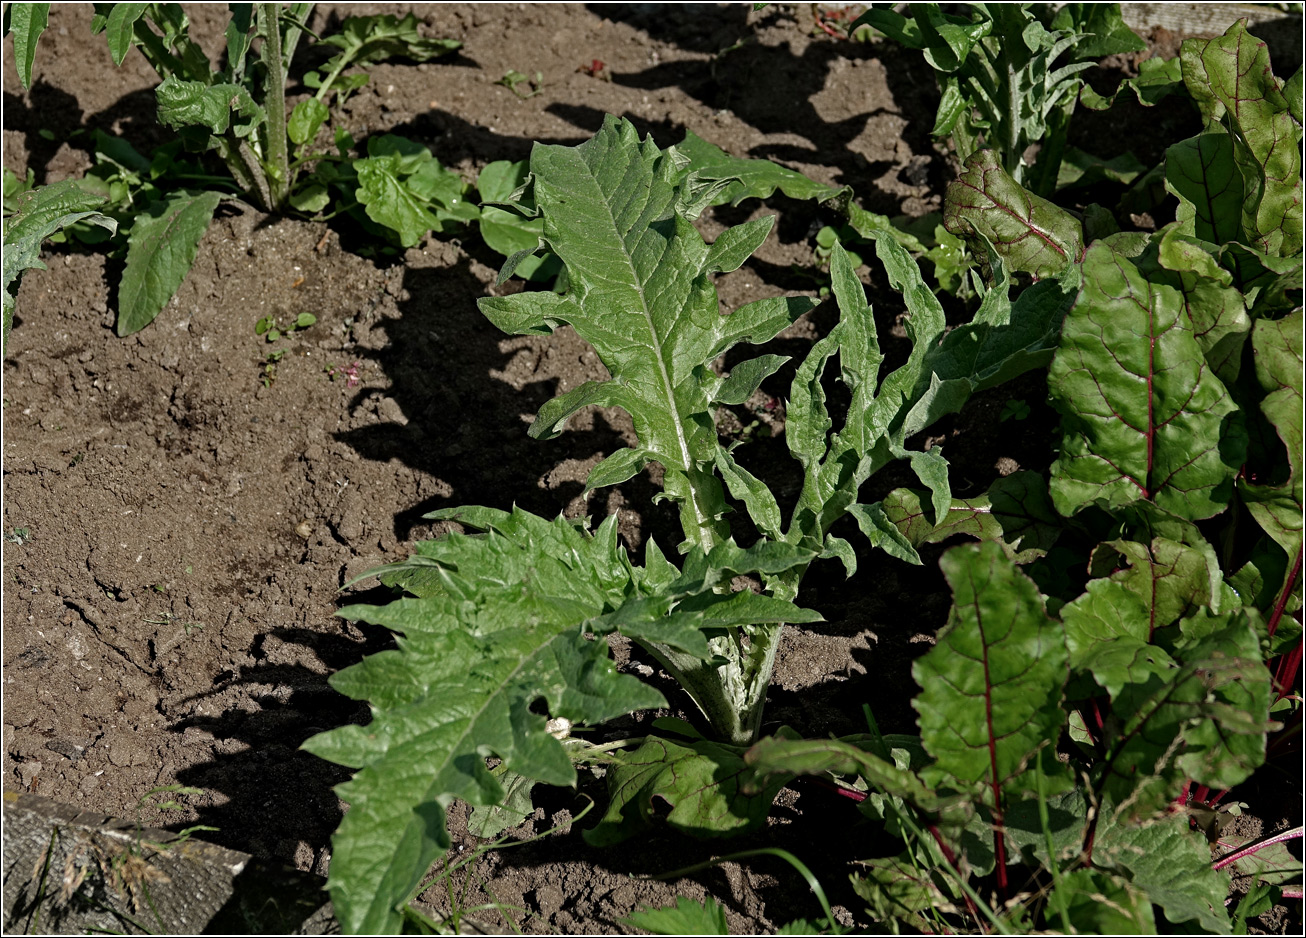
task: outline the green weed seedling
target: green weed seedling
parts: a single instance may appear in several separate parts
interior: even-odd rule
[[[4,540],[17,546],[21,546],[26,543],[32,540],[31,529],[24,527],[12,528],[8,533],[4,534]]]
[[[260,318],[255,324],[255,334],[262,336],[270,343],[278,340],[284,336],[289,337],[294,335],[297,331],[306,329],[317,322],[317,318],[313,314],[304,312],[297,315],[294,322],[287,326],[281,326],[276,317],[270,316]]]
[[[263,337],[270,343],[289,337],[315,324],[317,320],[313,313],[299,313],[291,324],[282,327],[276,317],[268,316],[260,318],[255,325],[255,334]],[[269,387],[276,381],[278,366],[288,350],[283,347],[268,352],[263,360],[260,382],[264,387]]]
[[[505,86],[520,98],[526,99],[542,93],[542,72],[536,71],[532,77],[515,70],[510,70],[496,83]],[[522,85],[528,86],[526,91],[520,90]]]
[[[999,420],[1003,422],[1010,420],[1020,421],[1025,419],[1031,414],[1031,409],[1028,403],[1022,400],[1008,399],[1004,404],[999,416]]]

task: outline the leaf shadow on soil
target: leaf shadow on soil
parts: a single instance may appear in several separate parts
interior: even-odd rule
[[[85,115],[77,98],[39,78],[25,97],[7,90],[2,94],[6,128],[25,127],[23,143],[28,155],[28,166],[33,170],[35,184],[46,184],[51,164],[63,144],[86,151],[88,160],[93,158],[94,131],[99,130],[111,136],[121,136],[144,154],[167,140],[166,131],[152,116],[156,106],[154,88],[135,91],[122,96],[110,107],[90,115]]]
[[[454,267],[405,267],[399,317],[383,322],[387,340],[381,349],[365,352],[391,380],[387,394],[397,403],[408,424],[380,423],[337,434],[337,438],[371,461],[400,460],[416,470],[450,481],[450,494],[431,497],[395,515],[395,536],[403,540],[421,535],[422,516],[438,508],[460,505],[481,505],[508,510],[514,505],[550,518],[572,505],[581,494],[588,465],[627,443],[609,414],[597,413],[586,430],[573,426],[559,438],[541,443],[527,437],[528,421],[541,406],[558,394],[559,376],[552,374],[514,386],[505,376],[515,358],[541,355],[540,346],[522,345],[490,324],[474,305],[485,289],[464,260]],[[624,486],[634,502],[648,504],[656,492],[645,473]],[[593,494],[587,514],[603,515],[607,492]],[[563,354],[584,355],[587,347],[573,334]],[[577,384],[573,363],[563,363],[560,372]],[[672,519],[673,511],[657,512]]]
[[[221,799],[206,798],[207,804],[196,804],[198,822],[218,829],[204,834],[206,840],[262,858],[293,859],[303,868],[311,868],[343,816],[332,788],[350,777],[351,771],[298,750],[304,740],[327,729],[350,723],[366,723],[369,717],[367,705],[340,695],[327,684],[327,675],[357,662],[361,657],[393,647],[393,636],[384,629],[360,629],[345,623],[336,635],[305,628],[278,628],[258,636],[249,652],[256,665],[217,675],[211,690],[190,699],[202,700],[239,688],[258,709],[228,708],[215,715],[193,715],[177,721],[169,729],[181,735],[194,728],[216,740],[213,758],[177,772],[177,782],[220,794]],[[313,650],[324,670],[271,662],[265,649],[269,638]]]

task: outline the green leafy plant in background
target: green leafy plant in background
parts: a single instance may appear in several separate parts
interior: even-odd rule
[[[1020,269],[1042,274],[1078,266],[1083,285],[1067,316],[1049,372],[1050,396],[1061,417],[1059,454],[1047,480],[1028,472],[998,480],[985,497],[959,500],[929,519],[931,493],[900,488],[877,506],[913,547],[963,534],[982,543],[953,548],[941,560],[955,603],[937,645],[915,663],[920,742],[901,751],[874,739],[860,746],[912,773],[929,796],[867,771],[865,758],[847,741],[764,740],[745,754],[749,791],[788,771],[861,775],[864,810],[904,838],[904,854],[869,861],[856,884],[875,918],[925,928],[982,927],[1152,934],[1163,919],[1175,927],[1222,934],[1233,926],[1225,906],[1230,869],[1267,886],[1236,917],[1300,889],[1301,865],[1282,847],[1300,827],[1250,844],[1226,837],[1206,819],[1266,761],[1269,735],[1300,721],[1301,625],[1289,614],[1301,608],[1302,514],[1302,284],[1299,73],[1287,84],[1273,77],[1265,49],[1238,23],[1221,38],[1185,41],[1180,53],[1185,85],[1208,119],[1203,133],[1168,150],[1164,179],[1180,199],[1179,220],[1155,233],[1118,233],[1084,245],[1077,221],[1020,187],[982,151],[947,196],[955,228]],[[1012,901],[1031,868],[1039,886],[1031,900]]]
[[[1065,157],[1082,173],[1084,164],[1100,162],[1067,146],[1068,129],[1083,83],[1078,75],[1107,55],[1143,51],[1147,45],[1122,22],[1118,4],[969,4],[970,17],[945,14],[938,3],[911,3],[906,16],[888,9],[872,8],[852,23],[849,33],[867,24],[909,48],[919,50],[940,78],[942,96],[932,133],[937,137],[950,137],[962,162],[982,147],[995,151],[995,160],[1018,182],[1045,199],[1058,187]],[[1178,78],[1172,67],[1152,65],[1145,74],[1153,80],[1148,104]],[[1028,150],[1037,143],[1039,150],[1032,162],[1026,162]],[[1109,102],[1097,95],[1092,102],[1103,107]]]
[[[589,534],[584,523],[483,508],[446,509],[431,515],[482,531],[424,542],[411,560],[377,570],[383,581],[411,594],[384,606],[350,606],[340,614],[400,631],[399,650],[371,657],[333,677],[334,687],[373,706],[372,724],[329,731],[305,743],[310,751],[359,771],[339,792],[352,806],[337,834],[329,889],[346,930],[392,928],[404,897],[448,843],[442,812],[454,796],[486,807],[503,803],[511,779],[570,786],[588,749],[576,730],[636,709],[665,705],[663,694],[613,669],[603,637],[621,632],[654,656],[698,704],[710,736],[680,721],[657,721],[658,730],[608,768],[612,803],[588,839],[597,844],[620,841],[647,824],[653,795],[671,804],[670,826],[701,836],[719,836],[760,825],[780,784],[745,794],[732,780],[757,733],[781,628],[818,618],[795,604],[804,570],[819,556],[857,565],[852,545],[828,532],[835,520],[851,513],[873,544],[901,557],[916,553],[878,507],[856,502],[861,483],[890,460],[907,459],[942,512],[951,502],[943,453],[908,450],[906,440],[981,389],[1048,361],[1061,317],[1076,293],[1075,268],[1010,302],[1001,257],[990,258],[999,278],[974,321],[946,333],[943,312],[904,249],[887,232],[876,240],[877,254],[908,304],[914,350],[906,363],[883,377],[873,318],[845,251],[836,245],[830,258],[841,321],[797,369],[788,404],[786,438],[806,477],[787,526],[774,494],[721,444],[713,422],[716,409],[745,402],[787,359],[769,353],[739,362],[724,376],[712,366],[732,345],[766,342],[815,304],[804,297],[770,297],[721,316],[711,275],[737,269],[766,237],[774,219],[745,222],[706,245],[690,220],[708,203],[797,183],[773,164],[747,165],[752,174],[718,173],[679,148],[661,151],[626,123],[610,117],[596,137],[578,147],[536,145],[513,212],[540,225],[534,244],[509,258],[500,277],[505,279],[541,246],[564,265],[563,292],[529,292],[479,301],[490,321],[512,334],[542,334],[567,322],[596,349],[613,378],[576,387],[542,407],[529,433],[549,439],[583,406],[621,406],[633,419],[639,444],[610,454],[589,475],[587,489],[623,483],[653,461],[663,466],[663,495],[678,506],[683,535],[678,566],[649,540],[643,566],[633,564],[617,542],[614,517]],[[826,407],[822,377],[836,356],[853,403],[838,431]],[[724,519],[734,500],[756,527],[752,547],[737,546]],[[759,578],[762,592],[729,588],[739,574]],[[483,766],[491,753],[507,768],[497,777]]]
[[[125,267],[118,293],[118,335],[130,335],[152,322],[180,286],[195,259],[198,246],[221,199],[239,196],[266,212],[322,213],[335,203],[334,213],[346,212],[373,231],[410,248],[424,233],[476,218],[475,204],[468,204],[469,188],[419,144],[389,135],[368,141],[366,157],[351,157],[354,140],[340,127],[334,132],[334,150],[317,148],[316,140],[329,121],[332,93],[341,99],[367,83],[366,72],[346,72],[398,56],[421,62],[456,51],[460,42],[419,37],[415,15],[347,17],[338,33],[321,39],[317,46],[337,50],[320,68],[303,74],[303,83],[316,92],[287,111],[285,86],[313,4],[232,4],[222,69],[215,68],[189,33],[189,21],[181,5],[171,3],[96,4],[91,29],[105,35],[114,64],[121,65],[133,48],[140,52],[163,80],[156,90],[158,120],[177,134],[177,140],[145,158],[124,141],[97,131],[91,144],[96,164],[79,186],[100,197],[100,211],[118,220],[126,237]],[[6,9],[7,30],[13,33],[20,80],[29,87],[37,43],[47,23],[48,4],[13,4]],[[182,156],[183,152],[220,159],[227,175],[214,174]],[[82,224],[71,232],[92,244],[105,240]]]

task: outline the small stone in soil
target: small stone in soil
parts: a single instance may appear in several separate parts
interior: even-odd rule
[[[34,780],[41,771],[43,767],[39,761],[26,761],[18,764],[16,768],[18,776],[24,787],[30,789]]]

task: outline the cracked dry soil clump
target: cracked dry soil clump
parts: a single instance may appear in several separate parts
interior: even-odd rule
[[[457,503],[621,519],[621,532],[636,557],[648,531],[673,544],[674,514],[649,502],[657,487],[648,475],[583,498],[584,476],[613,447],[634,441],[630,421],[621,411],[591,410],[546,445],[526,437],[528,419],[549,398],[605,371],[570,328],[548,337],[504,337],[477,312],[475,298],[492,293],[500,260],[476,238],[431,239],[401,255],[360,256],[358,234],[227,204],[220,209],[176,298],[150,327],[124,340],[113,334],[117,266],[103,255],[57,246],[44,253],[50,269],[25,274],[4,371],[4,532],[27,528],[30,538],[4,544],[4,784],[106,814],[130,817],[151,787],[179,783],[203,790],[175,814],[144,813],[145,824],[212,824],[217,843],[324,874],[342,807],[331,790],[347,773],[297,749],[306,737],[368,714],[327,687],[328,675],[389,644],[387,634],[335,619],[342,584],[441,531],[422,514]],[[597,129],[606,111],[627,117],[665,148],[690,130],[736,154],[774,158],[823,182],[851,184],[869,210],[916,215],[938,209],[948,166],[928,139],[937,93],[926,65],[890,43],[838,42],[814,29],[807,7],[502,5],[415,6],[424,34],[462,40],[458,56],[429,65],[381,64],[335,118],[359,140],[388,131],[414,138],[470,180],[490,160],[527,158],[533,140],[575,145]],[[638,905],[714,895],[725,904],[732,930],[764,931],[818,911],[805,885],[778,861],[728,865],[671,883],[631,880],[709,856],[709,848],[657,835],[608,853],[588,849],[569,822],[587,803],[578,793],[550,791],[519,835],[563,824],[562,832],[472,865],[466,905],[500,902],[525,930],[610,931]],[[862,702],[870,701],[883,727],[911,731],[910,661],[945,620],[949,604],[931,552],[920,569],[879,556],[850,581],[818,564],[804,597],[827,621],[806,631],[787,631],[767,717],[811,735],[860,731]],[[21,92],[6,39],[4,166],[47,183],[84,173],[91,161],[73,130],[100,127],[146,152],[168,138],[154,118],[154,75],[137,52],[115,69],[102,38],[89,35],[90,5],[56,5],[36,56],[34,88]],[[1047,467],[1045,390],[1038,376],[980,397],[942,429],[961,495],[982,491],[998,473]],[[862,913],[847,883],[848,860],[874,854],[849,803],[802,787],[783,792],[767,829],[729,848],[781,843],[813,865],[847,925]],[[811,291],[813,207],[783,200],[709,212],[701,222],[708,237],[751,216],[779,212],[777,231],[745,267],[718,280],[725,309],[763,296]],[[287,350],[264,387],[267,343],[253,331],[261,316],[290,320],[306,311],[318,322],[278,344]],[[889,356],[907,354],[900,304],[872,280],[870,288]],[[796,355],[834,321],[822,307],[778,338],[775,350]],[[221,48],[224,6],[186,8],[211,55]],[[320,34],[346,16],[408,9],[367,4],[316,8],[311,25]],[[542,93],[524,100],[496,82],[509,70],[543,74]],[[783,442],[756,436],[754,460],[791,473]],[[1032,419],[995,429],[1005,399],[1031,400]],[[451,812],[456,855],[474,847],[463,805]],[[788,376],[766,386],[782,398]],[[908,480],[888,472],[884,490]]]

